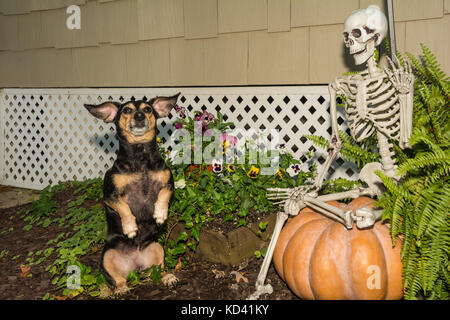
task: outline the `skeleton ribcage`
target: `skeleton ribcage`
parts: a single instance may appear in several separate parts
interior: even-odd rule
[[[398,97],[395,89],[392,84],[386,76],[381,76],[370,79],[350,79],[340,83],[340,88],[344,93],[346,97],[346,103],[345,110],[351,135],[355,140],[359,142],[368,137],[376,130],[388,137],[398,140],[400,127],[399,122],[400,117]]]

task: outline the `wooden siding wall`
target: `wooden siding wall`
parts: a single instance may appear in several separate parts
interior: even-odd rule
[[[87,0],[0,0],[0,87],[81,87],[152,86],[243,85],[324,84],[354,66],[345,49],[342,40],[343,21],[351,11],[375,3],[385,9],[384,0]],[[437,56],[445,71],[450,74],[450,0],[394,0],[397,42],[398,49],[416,54],[420,52],[419,42],[425,43]],[[67,30],[66,25],[66,8],[73,3],[81,7],[81,30]]]

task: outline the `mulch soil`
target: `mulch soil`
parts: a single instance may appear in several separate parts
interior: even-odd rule
[[[58,298],[62,296],[62,290],[57,291],[51,283],[51,274],[44,269],[49,263],[51,257],[40,265],[32,265],[30,270],[24,274],[21,267],[28,265],[26,260],[28,252],[35,251],[45,248],[47,242],[66,230],[53,224],[45,228],[34,226],[30,231],[24,231],[23,227],[28,224],[20,218],[28,205],[24,205],[0,210],[0,231],[11,230],[0,235],[0,252],[7,250],[8,254],[0,258],[0,300],[41,300],[46,293],[50,293],[53,297]],[[262,259],[251,258],[243,261],[237,266],[229,266],[203,261],[193,261],[186,266],[174,273],[179,280],[176,286],[172,288],[168,288],[161,284],[157,286],[150,281],[115,299],[145,300],[244,300],[255,290],[255,282],[262,263]],[[274,292],[270,295],[264,295],[259,298],[263,300],[291,300],[298,299],[289,289],[271,265],[266,282],[273,286]],[[101,249],[81,258],[81,262],[97,270],[99,265]],[[73,199],[72,191],[68,190],[55,196],[60,208]],[[74,299],[96,299],[83,294]],[[245,278],[238,279],[233,271],[238,271]]]

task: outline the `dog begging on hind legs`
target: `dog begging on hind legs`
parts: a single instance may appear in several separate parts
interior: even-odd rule
[[[414,77],[410,64],[406,61],[404,68],[395,57],[395,63],[388,58],[390,68],[380,69],[375,58],[375,48],[381,43],[387,32],[387,20],[383,12],[376,6],[372,5],[367,8],[354,11],[345,20],[343,33],[344,43],[353,57],[357,65],[365,64],[367,68],[359,73],[345,77],[338,77],[329,85],[330,99],[330,109],[332,132],[330,140],[328,157],[313,185],[289,189],[270,189],[269,200],[279,200],[278,204],[284,204],[284,212],[279,212],[273,234],[259,275],[256,282],[256,291],[248,299],[256,299],[262,294],[271,292],[272,288],[264,283],[279,234],[289,215],[297,215],[301,209],[308,207],[317,211],[328,217],[341,223],[348,229],[352,229],[354,224],[360,229],[372,227],[382,216],[382,210],[374,210],[362,207],[354,212],[337,208],[325,202],[365,196],[374,197],[383,193],[382,181],[375,172],[379,171],[397,181],[401,178],[396,175],[397,167],[393,158],[392,140],[398,141],[400,149],[408,148],[412,128]],[[359,179],[368,186],[334,194],[319,195],[325,175],[339,152],[342,144],[339,138],[336,105],[337,92],[344,94],[346,102],[345,109],[348,126],[352,136],[358,143],[374,134],[377,136],[380,161],[366,164],[360,172]]]
[[[148,101],[130,101],[123,104],[110,101],[97,105],[85,105],[86,109],[94,116],[108,123],[115,123],[119,145],[117,158],[112,167],[105,173],[103,190],[107,224],[106,242],[102,253],[100,267],[105,277],[115,287],[114,294],[126,293],[128,289],[126,281],[129,273],[135,270],[143,270],[156,265],[164,266],[164,251],[161,245],[155,241],[158,226],[164,223],[168,216],[169,202],[174,189],[174,183],[172,175],[159,154],[156,139],[156,123],[158,118],[168,116],[172,107],[176,104],[179,94],[169,97],[157,97]],[[177,278],[172,274],[165,274],[162,282],[170,287],[177,282]]]

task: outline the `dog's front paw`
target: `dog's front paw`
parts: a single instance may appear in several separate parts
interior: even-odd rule
[[[136,222],[136,220],[134,216],[132,216],[123,221],[122,224],[123,233],[130,239],[135,237],[137,233],[138,229]]]
[[[179,280],[175,275],[171,274],[167,274],[162,277],[162,282],[165,286],[170,287],[171,287],[175,286],[178,282]]]
[[[155,207],[155,211],[153,217],[156,221],[157,224],[160,225],[164,223],[168,216],[168,208],[166,207]]]

